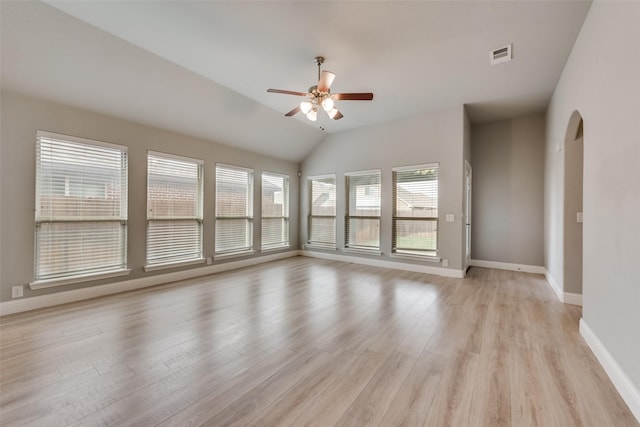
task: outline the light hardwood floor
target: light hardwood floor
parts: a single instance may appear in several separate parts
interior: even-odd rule
[[[69,426],[123,425],[130,426],[238,425],[283,426],[346,426],[369,425],[394,426],[638,426],[635,420],[577,331],[581,308],[560,304],[540,275],[474,268],[464,280],[298,257],[286,260],[159,287],[6,317],[0,320],[0,425]]]

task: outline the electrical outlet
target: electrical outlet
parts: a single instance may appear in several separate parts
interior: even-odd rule
[[[448,267],[448,259],[443,259],[442,262],[443,267],[446,267],[444,268]]]
[[[455,220],[455,215],[453,214],[446,214],[445,221],[448,222],[454,222]]]
[[[206,260],[206,264],[209,265],[213,264],[212,263],[212,258],[210,257],[209,256]]]
[[[18,298],[23,297],[23,286],[13,286],[12,289],[12,298]]]

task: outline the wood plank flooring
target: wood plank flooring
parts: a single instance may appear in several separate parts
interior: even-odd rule
[[[153,288],[0,318],[0,424],[40,426],[173,426],[196,425],[219,426],[546,426],[639,426],[577,331],[581,308],[559,303],[541,275],[475,268],[463,280],[299,257]]]

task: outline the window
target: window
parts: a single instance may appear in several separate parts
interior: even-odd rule
[[[35,225],[35,281],[58,281],[89,276],[96,276],[126,270],[127,204],[127,147],[38,131],[36,146],[36,202]]]
[[[232,254],[252,251],[253,241],[253,170],[221,164],[216,164],[216,219],[215,250],[216,254]]]
[[[308,177],[309,195],[308,240],[308,244],[331,247],[336,247],[336,180],[335,175]]]
[[[436,256],[438,248],[437,241],[438,217],[438,164],[429,164],[425,165],[397,168],[393,169],[393,211],[392,252],[397,253],[432,256]]]
[[[346,174],[347,200],[347,210],[345,220],[345,247],[361,249],[380,250],[380,219],[381,197],[381,171],[374,171],[356,172]]]
[[[147,161],[147,266],[174,264],[202,259],[203,181],[203,161],[153,152],[149,152]]]
[[[289,180],[288,176],[281,175],[264,172],[262,175],[262,198],[261,245],[262,249],[269,249],[289,246]]]

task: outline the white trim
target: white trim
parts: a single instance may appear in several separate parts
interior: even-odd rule
[[[267,253],[279,251],[292,248],[291,247],[291,246],[288,242],[286,245],[269,247],[266,248],[262,248],[258,251],[261,253]]]
[[[580,333],[602,366],[615,387],[637,420],[640,422],[640,392],[614,358],[588,325],[585,320],[581,317],[579,327]]]
[[[307,176],[307,181],[317,180],[321,180],[325,179],[330,178],[336,179],[336,174],[334,173],[328,173],[330,174],[325,174],[317,175]]]
[[[421,255],[412,253],[398,252],[393,252],[388,255],[393,258],[412,260],[420,261],[424,261],[437,263],[441,262],[441,258],[437,256],[433,255]]]
[[[214,260],[230,258],[251,255],[255,254],[255,250],[251,249],[246,249],[248,250],[244,250],[231,252],[216,253],[213,258]]]
[[[218,167],[235,170],[237,171],[250,173],[253,175],[254,170],[250,168],[246,168],[246,167],[227,164],[225,163],[217,162],[215,163],[216,169],[216,173]]]
[[[554,292],[559,301],[566,304],[574,305],[578,306],[582,306],[583,298],[582,294],[564,292],[559,284],[555,280],[545,268],[544,274],[546,280],[550,287]]]
[[[583,297],[582,294],[570,293],[564,292],[562,302],[566,304],[574,305],[578,306],[582,306]]]
[[[355,176],[362,176],[378,174],[378,175],[382,175],[382,173],[381,169],[373,169],[369,170],[355,171],[346,172],[344,173],[345,177],[350,176],[348,177]]]
[[[147,157],[150,155],[158,157],[190,163],[194,163],[198,165],[204,165],[204,160],[183,156],[168,153],[152,150],[147,150]]]
[[[556,296],[560,302],[563,302],[564,298],[564,296],[561,288],[555,280],[548,271],[545,270],[545,273],[544,273],[546,281],[554,292]]]
[[[317,243],[307,243],[303,245],[303,249],[312,249],[317,250],[332,251],[336,251],[338,250],[337,246],[333,246],[329,244],[325,245]]]
[[[156,264],[147,265],[143,268],[145,272],[152,271],[174,268],[192,265],[201,264],[206,260],[203,258],[197,258],[199,259],[185,261],[173,262],[168,263]]]
[[[418,169],[440,168],[439,167],[439,162],[422,164],[415,165],[411,165],[395,167],[392,168],[392,172],[399,172],[412,171]]]
[[[366,255],[382,256],[382,251],[379,249],[370,249],[354,247],[346,247],[341,249],[344,252],[361,254]]]
[[[107,284],[55,293],[16,300],[0,302],[0,316],[8,315],[47,307],[79,301],[109,295],[168,283],[245,267],[300,255],[298,250],[294,250],[276,254],[261,256],[248,259],[181,271],[162,274]]]
[[[113,271],[91,274],[86,274],[54,279],[38,280],[29,283],[30,289],[35,290],[66,285],[90,281],[102,279],[122,276],[130,274],[131,269],[122,269],[120,270]]]
[[[128,148],[127,146],[106,142],[84,138],[50,132],[47,131],[37,130],[37,139],[43,138],[58,141],[75,143],[98,146],[122,151],[127,152]]]
[[[287,180],[287,182],[290,178],[291,177],[287,174],[285,174],[277,172],[271,172],[266,170],[262,170],[261,174],[262,176],[267,175],[280,178],[286,178]]]
[[[416,264],[406,263],[369,258],[358,257],[339,254],[332,254],[324,252],[319,252],[303,250],[299,253],[304,256],[352,263],[399,270],[409,271],[458,278],[464,278],[464,271]]]
[[[541,266],[526,265],[520,264],[496,262],[470,259],[468,265],[478,267],[492,268],[504,270],[528,272],[527,273],[543,274],[547,282],[560,302],[571,305],[582,306],[582,294],[563,292],[561,288],[545,268]]]
[[[527,273],[544,274],[546,273],[546,269],[542,266],[538,266],[522,264],[500,262],[470,259],[468,265],[470,266],[490,268],[505,270],[527,272]]]

